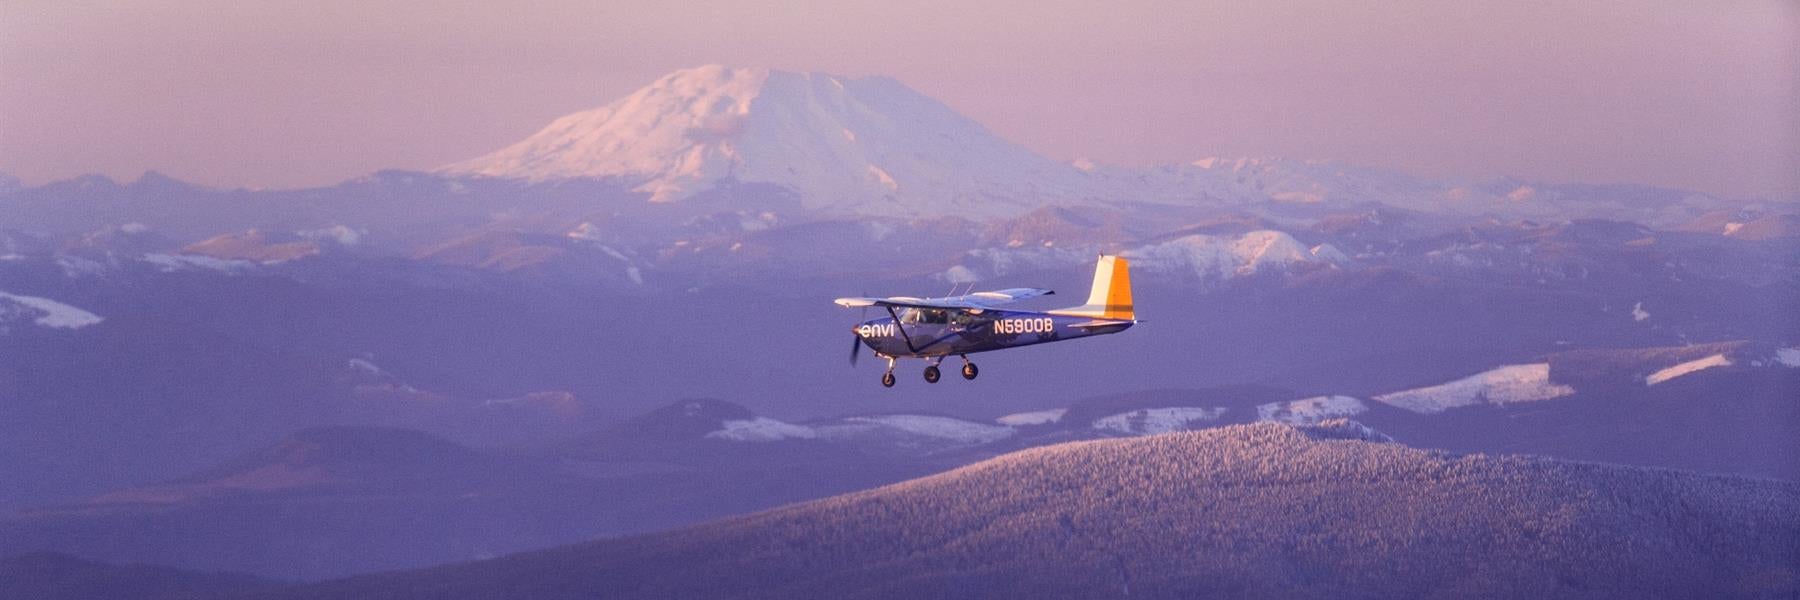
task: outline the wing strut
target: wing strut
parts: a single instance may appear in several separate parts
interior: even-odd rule
[[[886,309],[894,319],[896,328],[901,334],[910,352],[916,353],[920,350],[915,347],[900,318],[892,305],[885,305]]]

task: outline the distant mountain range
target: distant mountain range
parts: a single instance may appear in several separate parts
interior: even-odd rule
[[[1044,205],[1111,206],[1142,203],[1266,208],[1327,206],[1339,209],[1373,201],[1410,209],[1457,214],[1539,218],[1612,217],[1666,225],[1728,204],[1699,194],[1644,188],[1546,185],[1515,181],[1441,182],[1330,162],[1208,158],[1146,170],[1110,167],[1083,160],[1068,165],[1045,159],[1002,139],[936,101],[886,77],[858,78],[712,65],[675,72],[607,106],[562,117],[525,140],[491,154],[444,167],[438,173],[540,181],[586,178],[620,180],[655,202],[673,202],[741,184],[773,184],[793,193],[805,209],[840,215],[903,217],[952,216],[978,219],[1019,215]]]
[[[1063,444],[1015,453],[931,477],[671,532],[602,541],[464,564],[272,589],[251,582],[193,575],[171,587],[179,593],[228,597],[361,598],[593,597],[668,598],[982,597],[997,595],[1066,598],[1114,596],[1181,598],[1222,594],[1246,597],[1414,597],[1441,594],[1480,598],[1778,597],[1795,593],[1800,561],[1800,484],[1514,456],[1450,455],[1379,442],[1379,435],[1351,421],[1333,420],[1307,426],[1258,424],[1132,439]],[[52,557],[32,556],[0,563],[1,570],[34,574],[0,584],[16,591],[55,590],[59,581],[112,582],[116,591],[162,573],[129,573]]]
[[[1566,352],[1532,364],[1506,365],[1454,380],[1363,397],[1335,394],[1310,396],[1262,386],[1123,393],[981,421],[934,414],[878,413],[792,421],[763,416],[731,402],[686,400],[562,442],[496,451],[472,449],[414,431],[362,426],[303,430],[274,445],[191,475],[107,492],[75,503],[38,507],[0,521],[0,555],[52,551],[98,560],[248,572],[270,577],[310,579],[467,560],[593,539],[666,529],[904,480],[1014,451],[1078,440],[1140,436],[1268,422],[1308,427],[1348,416],[1374,425],[1409,445],[1462,452],[1519,453],[1800,481],[1800,457],[1771,451],[1800,434],[1800,349],[1736,343],[1689,347]]]
[[[1630,223],[1603,234],[1646,252],[1711,253],[1728,238],[1727,267],[1770,274],[1800,241],[1800,204],[1732,201],[1679,190],[1623,185],[1552,184],[1504,179],[1481,182],[1434,180],[1334,162],[1206,158],[1186,164],[1137,169],[1050,161],[992,135],[985,128],[893,80],[711,66],[679,71],[606,106],[566,116],[515,145],[429,173],[385,171],[330,187],[270,191],[209,189],[151,173],[126,184],[93,175],[34,187],[0,186],[0,251],[16,256],[59,251],[104,256],[149,256],[165,265],[242,269],[335,254],[408,258],[429,263],[667,290],[778,279],[929,275],[952,282],[989,280],[1031,268],[1063,268],[1096,251],[1127,252],[1149,268],[1204,279],[1327,266],[1380,266],[1420,259],[1474,266],[1570,271],[1527,249],[1572,223]]]
[[[1145,169],[1037,157],[893,80],[711,67],[676,72],[627,98],[561,119],[515,146],[431,172],[383,171],[336,185],[296,190],[217,190],[150,173],[126,183],[94,175],[29,187],[0,175],[0,481],[30,483],[0,487],[0,554],[54,549],[87,557],[306,578],[412,567],[678,526],[901,480],[1044,444],[1271,421],[1299,425],[1350,416],[1411,445],[1462,452],[1512,452],[1798,480],[1800,465],[1780,449],[1796,436],[1800,328],[1800,203],[1745,202],[1646,186],[1438,180],[1332,162],[1217,158]],[[963,287],[1085,289],[1098,252],[1130,256],[1143,325],[1124,336],[977,357],[982,379],[925,384],[907,364],[895,390],[875,386],[876,367],[845,368],[844,333],[861,316],[828,303],[851,294],[936,294]],[[208,540],[172,550],[164,531]],[[82,571],[89,566],[46,558],[37,567]]]

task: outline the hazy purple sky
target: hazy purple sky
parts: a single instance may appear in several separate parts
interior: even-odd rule
[[[92,171],[129,179],[149,168],[205,184],[279,187],[330,183],[382,168],[428,168],[485,153],[530,134],[558,115],[607,103],[676,68],[710,63],[893,76],[1043,155],[1133,165],[1182,161],[1210,155],[1332,158],[1430,175],[1513,176],[1554,181],[1632,182],[1685,187],[1718,194],[1800,196],[1800,1],[1525,2],[1269,2],[814,1],[773,4],[650,0],[514,3],[160,0],[105,2],[6,0],[0,6],[0,169],[35,183]]]

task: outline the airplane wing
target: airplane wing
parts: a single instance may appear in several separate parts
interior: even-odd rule
[[[835,300],[836,304],[846,307],[860,307],[875,306],[946,309],[980,311],[1024,299],[1054,294],[1053,290],[1034,288],[1011,288],[994,291],[977,292],[960,296],[937,298],[898,297],[878,298],[855,297],[839,298]]]
[[[1002,290],[978,292],[948,299],[963,302],[983,308],[996,306],[1030,298],[1054,294],[1053,290],[1036,288],[1011,288]]]

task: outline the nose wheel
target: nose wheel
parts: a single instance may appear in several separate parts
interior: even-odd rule
[[[882,375],[881,381],[882,385],[890,388],[894,386],[896,382],[896,376],[891,372],[887,372]]]

